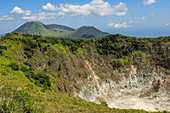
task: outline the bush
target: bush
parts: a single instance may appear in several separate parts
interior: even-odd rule
[[[107,106],[109,105],[105,102],[101,102],[101,105],[106,106]]]
[[[41,109],[38,110],[37,107],[35,100],[35,98],[34,97],[29,95],[28,93],[15,90],[12,90],[8,88],[2,88],[4,89],[0,89],[0,112],[3,113],[11,113],[15,112],[26,113],[37,112]]]
[[[5,46],[0,45],[0,49],[3,49],[7,50],[7,47]]]
[[[30,51],[31,49],[31,47],[29,46],[25,46],[24,49],[26,51]]]
[[[45,74],[41,73],[40,72],[36,73],[30,70],[29,70],[25,72],[25,76],[32,82],[37,85],[37,86],[42,87],[45,89],[51,89],[52,87],[50,79],[50,77]]]
[[[48,66],[51,66],[52,62],[53,61],[48,61],[47,65],[48,63]]]
[[[31,65],[30,63],[26,61],[25,63],[24,61],[24,64],[30,67],[32,67],[32,63]]]
[[[11,63],[10,62],[9,67],[11,67],[12,70],[17,71],[19,70],[19,67],[17,63]]]
[[[117,69],[118,68],[122,67],[123,66],[123,62],[122,64],[121,60],[117,59],[110,62],[110,63],[112,67]]]
[[[29,70],[26,66],[21,66],[20,70],[23,72],[25,72]]]
[[[0,55],[2,55],[2,51],[3,52],[0,48]]]
[[[59,64],[58,71],[61,71],[62,67],[61,64]]]
[[[28,51],[24,51],[24,53],[27,57],[28,58],[32,58],[32,54]]]

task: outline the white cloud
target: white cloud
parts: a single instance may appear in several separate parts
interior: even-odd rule
[[[141,3],[144,4],[146,7],[146,5],[150,5],[157,2],[155,1],[157,0],[145,0]]]
[[[170,23],[168,23],[164,25],[169,26],[170,24]]]
[[[25,13],[22,9],[16,6],[17,7],[13,7],[15,8],[9,13],[14,14],[20,14]]]
[[[26,10],[25,13],[25,15],[31,15],[32,11]]]
[[[145,20],[146,16],[142,16],[141,20]]]
[[[21,17],[23,20],[43,20],[52,19],[56,19],[57,14],[55,13],[47,13],[43,12],[38,14],[32,15],[27,16],[25,15]],[[55,17],[55,15],[56,15],[56,16]]]
[[[0,21],[5,20],[16,20],[12,17],[8,17],[10,16],[6,15],[2,17],[0,17]]]
[[[117,23],[109,23],[108,26],[114,28],[130,28],[131,27],[129,23],[125,22],[121,22]]]
[[[155,13],[151,13],[153,14],[147,15],[150,16],[155,16]]]
[[[25,11],[20,8],[16,6],[15,6],[13,10],[9,12],[12,14],[20,14],[31,15],[32,11],[28,10]]]
[[[58,9],[57,5],[56,7],[50,3],[48,3],[44,6],[41,7],[45,10],[53,11],[57,11]]]
[[[151,13],[153,14],[149,14],[141,17],[141,19],[142,21],[149,17],[151,17],[155,16],[155,13]]]
[[[121,16],[126,15],[126,14],[128,10],[129,9],[125,6],[127,6],[126,4],[121,2],[117,5],[115,5],[111,6],[108,2],[104,2],[103,0],[92,0],[90,3],[82,5],[77,5],[69,4],[65,3],[67,4],[60,4],[59,7],[52,5],[49,3],[45,6],[41,7],[45,10],[55,11],[59,11],[65,15],[65,14],[69,14],[71,16],[83,16],[92,15],[103,16],[116,15]]]
[[[62,18],[65,16],[65,13],[64,13],[60,11],[57,15],[56,13],[56,15]]]

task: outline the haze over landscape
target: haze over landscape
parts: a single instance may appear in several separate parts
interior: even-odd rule
[[[1,13],[0,14],[0,34],[4,34],[8,32],[11,32],[23,24],[28,21],[40,21],[45,24],[57,24],[66,25],[75,29],[76,29],[84,25],[89,26],[93,26],[103,31],[111,34],[115,34],[117,33],[126,35],[130,36],[143,37],[152,37],[165,36],[170,35],[170,11],[169,13],[170,7],[170,2],[167,0],[134,0],[136,1],[128,0],[82,0],[84,1],[68,0],[39,0],[33,1],[35,0],[1,0],[0,9]]]

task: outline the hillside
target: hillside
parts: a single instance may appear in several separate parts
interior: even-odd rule
[[[77,29],[76,30],[71,32],[67,34],[68,35],[64,37],[74,37],[75,39],[82,38],[102,38],[109,35],[108,33],[105,33],[99,30],[92,26],[85,26],[81,27]]]
[[[105,33],[91,26],[84,26],[75,30],[76,29],[74,29],[66,26],[54,24],[48,25],[44,25],[43,23],[35,21],[31,21],[33,22],[28,22],[23,25],[17,29],[12,32],[14,32],[30,34],[34,35],[38,35],[54,37],[71,38],[75,39],[80,38],[102,38],[110,34],[106,33]]]
[[[15,33],[10,33],[0,38],[0,112],[48,112],[52,113],[55,112],[61,112],[70,113],[68,112],[107,113],[115,112],[118,113],[137,113],[149,111],[162,111],[170,109],[170,105],[169,103],[170,99],[169,95],[170,79],[170,37],[146,38],[138,38],[121,35],[111,35],[101,39],[70,39],[49,37],[45,37],[34,35]]]
[[[73,29],[73,28],[62,25],[54,24],[49,24],[51,25],[46,25],[44,26],[48,29],[60,29],[70,31],[74,31],[76,29]]]
[[[56,36],[54,35],[56,34],[51,31],[45,28],[47,27],[42,23],[37,21],[32,21],[34,22],[27,22],[21,26],[17,29],[12,32],[15,32],[22,33],[35,35],[50,36]]]

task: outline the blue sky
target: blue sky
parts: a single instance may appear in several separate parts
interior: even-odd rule
[[[76,28],[80,27],[84,25],[96,27],[101,30],[113,34],[117,33],[131,36],[144,37],[170,36],[170,0],[78,0],[20,0],[0,0],[0,34],[5,34],[3,33],[11,32],[17,28],[21,25],[28,21],[39,21],[45,24],[59,24],[66,25],[71,27]]]

